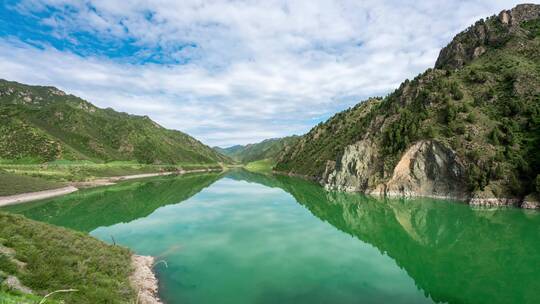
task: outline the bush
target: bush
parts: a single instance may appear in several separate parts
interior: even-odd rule
[[[457,84],[458,83],[453,82],[450,87],[450,92],[454,100],[459,100],[463,99],[464,95]]]
[[[468,171],[468,184],[471,191],[476,191],[478,190],[483,191],[485,187],[488,183],[488,180],[487,171],[482,168],[481,168],[476,164],[471,164]]]
[[[477,119],[476,114],[473,112],[472,112],[468,114],[466,118],[466,121],[470,123],[474,123]]]
[[[457,115],[457,110],[455,106],[448,100],[447,100],[444,108],[443,111],[444,120],[447,124],[455,120]]]

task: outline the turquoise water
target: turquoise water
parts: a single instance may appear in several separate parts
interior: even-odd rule
[[[168,264],[160,263],[156,268],[160,282],[160,294],[166,303],[466,303],[540,303],[540,213],[514,209],[474,209],[462,204],[427,199],[407,200],[379,200],[361,195],[327,192],[317,185],[293,178],[265,176],[236,170],[225,175],[213,174],[154,179],[89,190],[47,201],[10,207],[9,211],[21,213],[31,218],[84,231],[107,242],[114,240],[140,254],[154,256]]]

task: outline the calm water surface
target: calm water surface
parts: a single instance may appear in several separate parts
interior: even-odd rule
[[[107,242],[112,239],[140,254],[154,256],[168,262],[157,266],[161,296],[168,303],[540,303],[540,213],[515,209],[496,210],[473,209],[465,205],[430,199],[406,200],[379,200],[361,195],[327,192],[317,185],[293,178],[264,176],[243,171],[235,171],[224,175],[209,174],[162,178],[125,183],[116,186],[86,190],[63,197],[36,203],[13,206],[7,209],[34,219],[87,232]]]

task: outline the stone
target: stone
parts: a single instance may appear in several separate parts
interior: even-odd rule
[[[462,163],[453,150],[435,141],[425,140],[418,142],[409,148],[402,157],[394,169],[393,175],[390,180],[386,183],[386,195],[407,197],[422,196],[463,200],[467,197],[467,186],[464,181],[466,180],[465,169]]]
[[[538,196],[538,195],[531,194],[531,195],[526,196],[521,205],[521,208],[528,209],[540,209],[540,199]]]
[[[501,23],[505,24],[509,24],[510,22],[511,16],[509,12],[507,11],[501,11],[499,15],[499,19]]]
[[[381,169],[377,167],[379,151],[372,141],[368,140],[362,140],[352,145],[347,146],[344,151],[343,156],[334,163],[327,163],[326,171],[322,179],[322,184],[328,189],[356,192],[364,192],[373,186],[374,178]]]
[[[152,269],[154,265],[154,257],[149,256],[132,255],[132,263],[134,271],[130,277],[130,279],[138,294],[137,298],[139,303],[144,304],[160,304],[162,303],[158,296],[158,281]]]
[[[8,289],[20,292],[26,294],[33,294],[33,291],[29,288],[25,286],[21,283],[17,277],[9,275],[4,281],[0,284]]]

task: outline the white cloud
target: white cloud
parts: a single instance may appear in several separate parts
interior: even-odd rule
[[[81,56],[49,47],[39,49],[9,37],[0,38],[0,77],[32,84],[54,85],[101,106],[137,114],[146,114],[164,126],[182,130],[211,145],[242,144],[306,131],[317,122],[313,117],[326,117],[369,96],[386,94],[406,78],[412,77],[433,65],[440,49],[458,32],[481,17],[488,16],[515,5],[517,1],[478,0],[474,1],[245,1],[145,1],[99,0],[82,2],[73,0],[26,0],[17,4],[17,11],[29,14],[42,10],[47,6],[56,8],[59,12],[39,21],[52,27],[54,36],[77,41],[74,33],[83,31],[115,43],[131,39],[141,50],[136,56],[143,58],[150,53],[187,62],[183,64],[144,64],[98,55]]]

